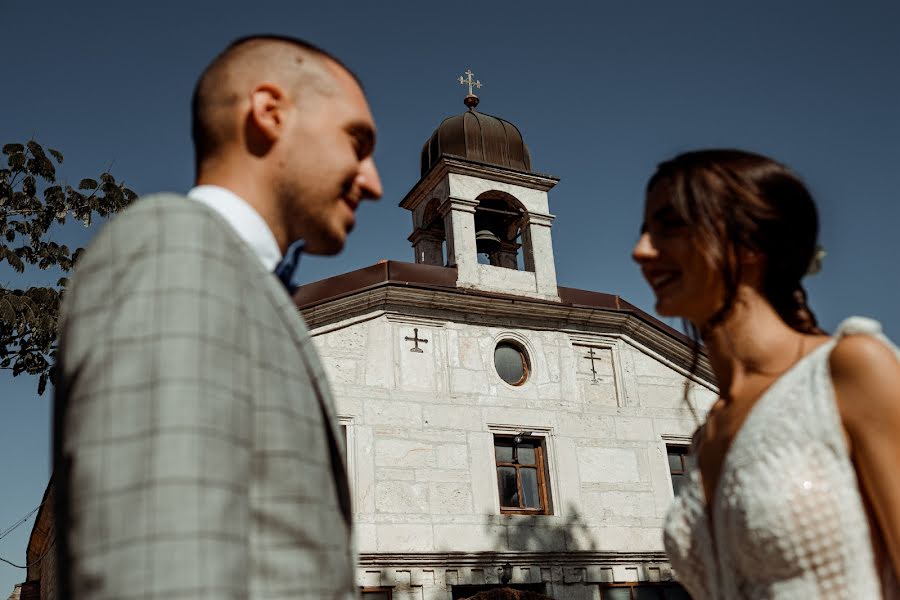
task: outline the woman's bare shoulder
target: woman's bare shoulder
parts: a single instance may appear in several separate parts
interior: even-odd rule
[[[839,409],[849,433],[859,427],[871,427],[878,423],[900,421],[900,362],[894,349],[877,337],[864,334],[843,335],[837,342],[829,355],[829,367]]]

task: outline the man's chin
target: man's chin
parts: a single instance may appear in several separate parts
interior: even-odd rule
[[[326,239],[306,240],[304,246],[304,253],[313,255],[328,256],[335,255],[341,252],[345,245],[346,237],[330,237]]]

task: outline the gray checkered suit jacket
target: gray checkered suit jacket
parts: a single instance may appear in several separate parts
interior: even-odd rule
[[[118,599],[139,598],[274,598],[343,599],[354,596],[351,513],[342,444],[325,375],[298,311],[276,279],[218,214],[201,204],[176,195],[159,195],[140,200],[102,230],[80,261],[64,303],[61,325],[60,377],[55,397],[55,446],[60,587],[62,598]]]

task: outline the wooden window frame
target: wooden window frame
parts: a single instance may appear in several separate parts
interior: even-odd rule
[[[485,592],[498,589],[510,589],[520,591],[526,591],[546,595],[547,591],[547,586],[546,582],[528,584],[520,583],[515,584],[511,583],[507,584],[455,584],[451,585],[451,598],[454,599],[466,600],[479,593]]]
[[[519,380],[513,383],[505,380],[500,374],[496,366],[496,358],[494,358],[494,370],[500,380],[512,387],[520,387],[528,381],[530,376],[530,365],[529,356],[524,346],[517,341],[508,338],[504,338],[497,342],[494,347],[494,355],[496,355],[497,349],[502,345],[508,346],[518,352],[523,366],[523,373]]]
[[[670,482],[672,486],[673,494],[675,493],[675,484],[672,476],[679,475],[685,478],[687,475],[686,460],[689,450],[689,446],[681,444],[666,444],[667,467],[670,475]],[[670,456],[676,453],[680,459],[681,468],[677,471],[673,471],[671,467]]]
[[[339,429],[343,436],[345,455],[345,465],[350,486],[350,491],[352,503],[355,513],[358,507],[356,492],[358,488],[356,466],[356,427],[352,416],[339,415],[337,418]]]
[[[502,462],[498,460],[496,448],[499,440],[512,441],[515,446],[514,440],[517,436],[513,434],[494,434],[494,439],[495,466],[494,471],[497,484],[497,492],[500,503],[500,513],[511,515],[552,515],[552,509],[550,504],[549,475],[545,458],[546,450],[544,437],[528,436],[523,436],[522,441],[532,443],[535,451],[535,462],[534,466],[537,472],[538,490],[542,508],[538,509],[522,507],[503,507],[500,495],[500,485],[498,467],[514,467],[516,471],[516,479],[520,504],[524,496],[522,492],[520,471],[521,465],[513,462]]]
[[[657,588],[659,592],[659,600],[665,600],[666,596],[665,593],[667,589],[677,589],[681,587],[678,583],[673,581],[663,582],[652,582],[643,581],[639,582],[632,582],[608,584],[600,584],[600,596],[601,600],[606,600],[606,595],[605,590],[612,588],[630,588],[630,596],[632,600],[635,598],[634,588]]]

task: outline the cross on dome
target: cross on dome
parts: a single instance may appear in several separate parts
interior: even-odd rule
[[[473,88],[481,89],[482,85],[479,80],[473,80],[474,73],[469,68],[465,72],[466,77],[460,76],[458,78],[459,84],[468,86],[468,94],[464,100],[464,102],[470,109],[474,109],[478,105],[479,101],[478,97],[473,93]]]

